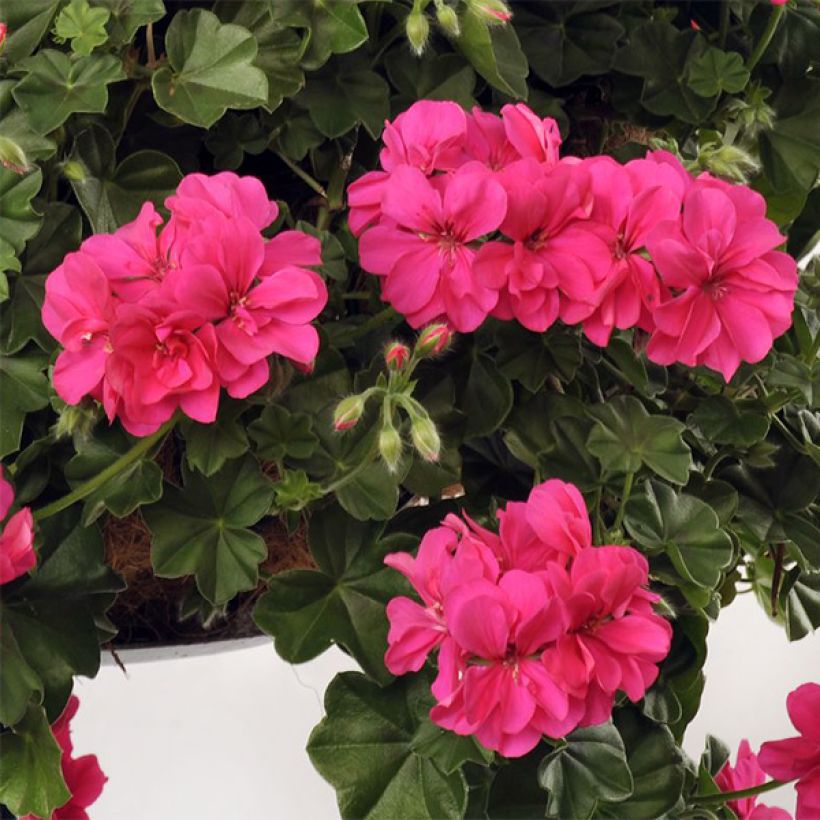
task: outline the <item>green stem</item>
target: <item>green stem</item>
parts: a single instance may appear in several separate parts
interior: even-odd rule
[[[813,365],[817,358],[820,351],[820,332],[819,330],[814,339],[811,347],[806,356],[806,361],[808,365]]]
[[[327,198],[326,192],[322,185],[309,174],[277,148],[273,148],[273,152],[291,171],[320,196],[325,199]]]
[[[373,462],[378,454],[378,448],[377,443],[370,451],[365,459],[348,472],[323,487],[323,493],[326,495],[336,491],[340,488],[348,483],[355,478],[365,470],[373,465]]]
[[[746,69],[751,72],[758,63],[768,47],[774,35],[780,20],[786,9],[786,5],[772,6],[772,10],[766,26],[747,63]]]
[[[698,805],[705,805],[720,804],[761,794],[778,788],[786,784],[783,781],[773,780],[763,784],[745,789],[731,792],[723,792],[719,794],[705,795],[701,795],[690,798],[691,802]]]
[[[703,471],[704,479],[708,481],[712,478],[713,473],[721,461],[729,455],[726,451],[719,450],[710,457],[705,466]]]
[[[719,44],[721,49],[725,48],[727,40],[730,18],[730,9],[729,0],[722,0],[720,12]]]
[[[168,421],[152,434],[141,439],[129,450],[102,471],[64,496],[37,510],[33,513],[35,521],[42,521],[62,511],[78,501],[82,500],[114,478],[149,452],[154,445],[161,441],[176,423],[176,416]]]
[[[621,500],[613,527],[614,532],[621,530],[625,513],[625,509],[631,493],[635,475],[633,472],[628,472],[625,478],[623,489],[621,496]]]

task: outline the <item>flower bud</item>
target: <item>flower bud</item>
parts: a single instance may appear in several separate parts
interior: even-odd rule
[[[403,446],[400,434],[391,423],[387,422],[382,428],[379,435],[378,444],[380,454],[382,459],[390,472],[395,472],[398,467],[401,458]]]
[[[342,400],[337,406],[334,413],[333,426],[338,433],[352,428],[356,426],[364,412],[364,401],[360,395],[354,394]]]
[[[413,9],[406,19],[406,35],[411,47],[417,56],[421,56],[425,48],[429,34],[429,23],[425,15],[420,11]]]
[[[428,415],[422,416],[419,415],[412,418],[411,427],[411,436],[414,446],[418,452],[426,461],[433,462],[438,460],[441,448],[441,441],[435,425]]]
[[[732,180],[743,184],[760,170],[760,164],[753,156],[743,149],[733,145],[720,145],[716,147],[708,146],[700,150],[698,157],[698,162],[701,167],[717,176]]]
[[[447,325],[439,323],[427,326],[419,335],[416,344],[416,352],[422,356],[439,354],[445,350],[450,344],[453,337],[453,333]]]
[[[405,345],[399,342],[393,342],[388,347],[385,353],[385,359],[388,369],[395,371],[399,371],[403,369],[409,360],[411,353],[409,348]]]
[[[86,176],[83,166],[78,161],[69,160],[63,164],[62,169],[63,176],[68,180],[79,181],[85,180]]]
[[[8,28],[6,23],[0,22],[0,52],[1,54],[6,42]]]
[[[57,421],[52,430],[54,437],[58,440],[71,437],[79,441],[88,441],[97,422],[99,413],[95,404],[84,401],[77,405],[66,405],[60,410]]]
[[[29,165],[28,160],[22,148],[14,141],[4,136],[0,136],[0,165],[18,174],[24,174],[28,169]]]
[[[442,2],[437,4],[436,13],[437,22],[441,28],[448,36],[457,38],[460,34],[460,25],[458,16],[453,7]]]
[[[480,20],[489,25],[494,25],[507,23],[512,17],[512,11],[503,0],[468,0],[468,5],[469,11],[476,15]]]

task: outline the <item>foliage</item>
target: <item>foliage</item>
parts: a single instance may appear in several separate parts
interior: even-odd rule
[[[812,0],[792,0],[785,8],[762,2],[515,2],[511,21],[482,19],[477,1],[221,0],[191,6],[169,0],[0,0],[0,20],[9,26],[0,61],[0,453],[20,503],[33,507],[37,524],[38,569],[3,586],[0,607],[1,800],[13,813],[47,815],[67,799],[51,730],[78,675],[96,675],[100,649],[117,631],[105,614],[123,584],[105,563],[101,531],[108,517],[141,516],[151,533],[153,567],[158,577],[189,578],[205,622],[259,590],[253,618],[287,661],[304,662],[336,643],[357,660],[364,674],[342,674],[328,687],[325,717],[307,744],[313,764],[336,787],[343,817],[636,817],[693,816],[700,799],[715,792],[713,759],[697,768],[678,745],[700,702],[708,627],[739,589],[749,588],[791,641],[820,627],[820,343],[818,262],[805,262],[792,325],[760,364],[743,365],[727,385],[708,369],[650,363],[642,331],[617,331],[606,349],[559,322],[542,335],[492,318],[436,355],[418,354],[405,381],[387,371],[383,350],[393,338],[415,346],[413,329],[380,300],[379,278],[362,272],[345,205],[345,186],[377,166],[383,123],[423,97],[493,110],[519,100],[561,125],[565,155],[608,153],[625,162],[655,147],[676,151],[690,169],[749,183],[760,192],[798,260],[815,248],[818,226],[820,14]],[[584,493],[597,543],[631,543],[648,557],[652,581],[675,632],[657,683],[639,705],[618,704],[611,722],[543,742],[526,757],[508,760],[429,722],[431,668],[395,680],[384,666],[387,600],[408,590],[398,574],[382,566],[385,553],[408,548],[458,506],[491,527],[491,512],[549,477],[574,482]],[[40,320],[45,276],[86,237],[122,227],[147,200],[161,208],[184,174],[228,169],[260,178],[281,209],[274,229],[302,229],[320,238],[329,302],[319,321],[321,349],[311,373],[273,359],[269,384],[245,399],[223,398],[216,424],[182,421],[143,445],[102,419],[93,402],[67,408],[50,387],[55,344]],[[293,534],[307,529],[311,565],[270,576],[265,534],[271,522]],[[353,430],[339,433],[332,426],[338,400],[370,391]],[[419,55],[410,50],[404,31],[412,7],[424,14],[430,34]],[[409,395],[413,402],[376,407],[384,396]]]

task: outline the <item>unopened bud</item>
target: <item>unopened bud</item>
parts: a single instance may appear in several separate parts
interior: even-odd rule
[[[405,367],[410,358],[411,353],[409,348],[405,345],[399,342],[393,342],[388,347],[385,353],[385,359],[388,369],[395,371],[400,371]]]
[[[18,174],[24,174],[28,169],[29,165],[28,160],[22,148],[14,141],[4,136],[0,136],[0,165]]]
[[[442,2],[437,4],[436,13],[437,22],[443,31],[449,36],[457,38],[460,34],[460,24],[457,13],[452,7]]]
[[[333,426],[336,431],[340,432],[354,428],[363,415],[364,409],[364,402],[360,395],[356,394],[342,400],[337,406],[334,413]]]
[[[426,461],[433,462],[438,460],[441,448],[441,441],[435,425],[429,416],[416,416],[412,418],[411,427],[411,436],[414,446],[418,452]]]
[[[426,17],[421,11],[413,10],[406,19],[406,35],[411,47],[417,56],[421,56],[426,46],[429,35],[429,23]]]
[[[416,350],[419,355],[434,355],[443,352],[450,344],[454,335],[446,324],[434,324],[423,329],[418,338],[416,344]]]
[[[380,431],[378,442],[379,452],[382,459],[390,472],[396,472],[401,458],[403,445],[400,435],[393,425],[388,422]]]
[[[512,17],[512,12],[505,2],[501,0],[468,0],[468,7],[471,12],[488,25],[506,24]]]
[[[68,180],[77,181],[82,181],[86,179],[86,175],[85,170],[81,164],[77,161],[69,160],[63,164],[62,169],[63,176]]]
[[[709,146],[701,151],[698,157],[698,163],[701,167],[718,176],[738,182],[743,184],[760,169],[760,164],[753,156],[746,151],[734,145],[721,145],[717,147]]]
[[[86,441],[90,438],[98,419],[98,410],[96,404],[85,402],[75,405],[65,405],[59,414],[57,421],[52,430],[54,437],[58,440],[70,437],[80,441]]]
[[[7,37],[8,28],[6,23],[0,22],[0,53],[2,53]]]

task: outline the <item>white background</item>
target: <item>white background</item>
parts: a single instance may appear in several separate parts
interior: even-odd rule
[[[108,663],[95,680],[78,680],[81,707],[74,723],[75,754],[96,753],[110,781],[90,813],[92,820],[330,820],[338,816],[333,791],[312,768],[304,749],[311,728],[322,717],[321,700],[325,686],[337,671],[355,668],[352,662],[336,649],[309,663],[294,668],[280,660],[268,641],[250,647],[208,656],[132,663],[126,653],[127,676]],[[750,595],[740,596],[722,614],[710,633],[706,688],[701,712],[690,727],[685,743],[688,754],[698,757],[707,731],[720,737],[734,748],[746,736],[756,750],[761,742],[794,734],[784,708],[787,693],[804,681],[820,681],[820,633],[789,646],[780,627],[770,623]],[[764,802],[794,811],[794,789],[790,786],[765,795]]]

